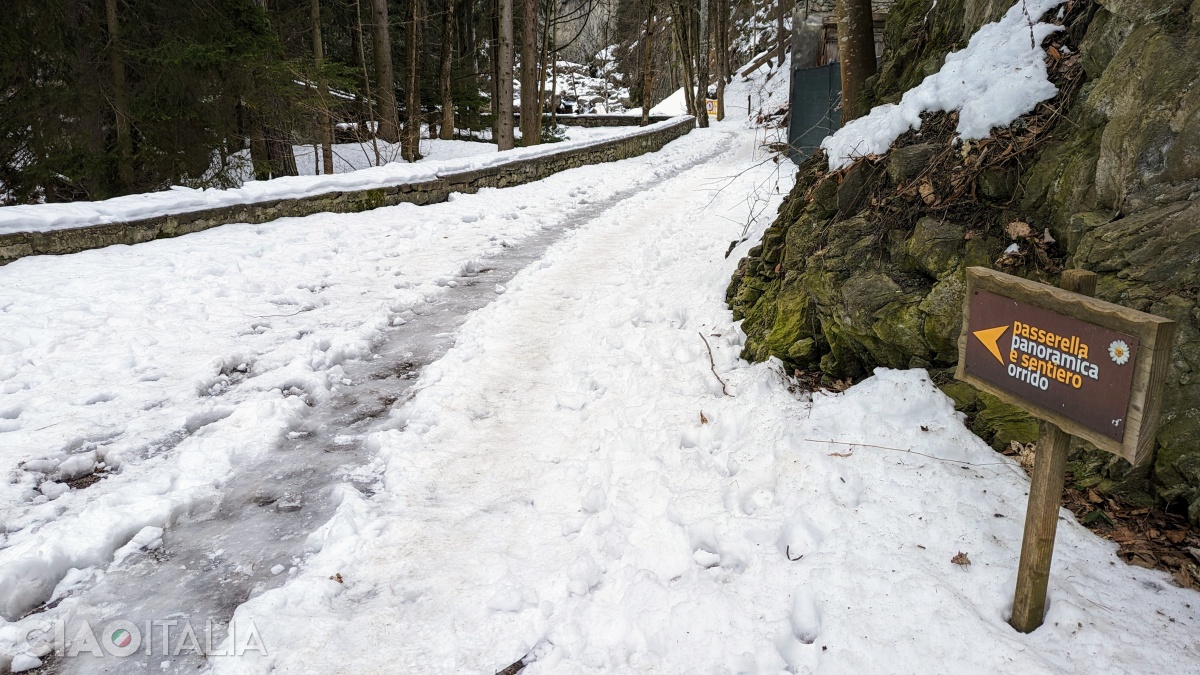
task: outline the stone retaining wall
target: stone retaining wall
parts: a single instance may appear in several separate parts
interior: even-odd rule
[[[59,255],[120,244],[129,245],[196,232],[230,223],[261,223],[284,217],[300,217],[322,212],[346,213],[357,212],[404,203],[423,205],[447,201],[451,193],[473,193],[484,187],[508,187],[532,182],[571,168],[616,161],[656,151],[695,128],[694,117],[681,117],[677,122],[664,128],[603,141],[581,148],[568,149],[531,159],[520,159],[481,169],[444,174],[431,181],[383,186],[371,189],[333,192],[301,198],[273,200],[154,217],[139,220],[49,231],[0,234],[0,266],[29,255]]]
[[[575,126],[591,128],[603,127],[640,126],[641,117],[630,115],[594,114],[570,115],[559,114],[556,119],[558,124],[568,126]],[[670,116],[660,115],[651,115],[648,120],[652,124],[672,119]],[[550,120],[550,115],[545,117]]]

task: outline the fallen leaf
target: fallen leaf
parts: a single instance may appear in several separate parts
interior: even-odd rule
[[[842,458],[846,458],[850,457],[854,454],[854,450],[852,449],[845,453],[829,453],[829,456],[837,457]]]
[[[961,551],[951,559],[951,563],[959,565],[965,568],[966,567],[972,564],[967,553]]]
[[[1137,553],[1129,560],[1130,564],[1149,569],[1153,569],[1156,567],[1157,561],[1155,557],[1146,553]]]
[[[703,425],[708,424],[709,421],[702,411],[700,413],[700,423]]]
[[[1029,224],[1022,221],[1015,221],[1008,224],[1005,228],[1005,232],[1013,239],[1026,238],[1032,236],[1032,230]]]
[[[937,199],[934,188],[931,181],[926,177],[918,186],[918,192],[927,205],[932,205],[936,203]]]
[[[336,573],[336,574],[328,578],[331,580],[333,580],[339,583],[344,583],[342,575],[340,573]]]

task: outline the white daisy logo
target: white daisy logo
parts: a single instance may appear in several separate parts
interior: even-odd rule
[[[1111,359],[1118,365],[1124,365],[1129,361],[1130,355],[1130,351],[1126,342],[1122,340],[1114,340],[1109,346],[1108,351]]]

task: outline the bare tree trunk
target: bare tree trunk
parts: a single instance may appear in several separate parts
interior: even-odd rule
[[[320,0],[311,0],[310,8],[313,48],[319,101],[318,124],[321,149],[321,163],[324,174],[334,174],[333,151],[332,145],[333,135],[331,104],[328,88],[322,71],[324,57],[320,15]]]
[[[876,73],[872,9],[870,0],[838,0],[837,5],[839,54],[842,90],[842,125],[867,113],[864,98],[866,80]]]
[[[548,0],[546,8],[546,21],[543,29],[541,50],[539,60],[537,80],[537,110],[535,131],[540,143],[543,127],[543,118],[545,103],[545,91],[551,36],[551,27],[555,17],[555,8],[558,0]]]
[[[459,55],[469,55],[470,73],[477,73],[479,68],[475,16],[476,0],[469,0],[462,5],[462,10],[459,14],[462,28],[458,33],[459,37]]]
[[[401,148],[403,159],[413,163],[421,158],[420,150],[421,124],[420,78],[421,26],[420,0],[408,0],[409,4],[407,13],[405,42],[406,68],[406,111],[404,127],[404,136]]]
[[[649,122],[650,110],[652,106],[653,69],[653,48],[655,8],[653,0],[647,2],[647,14],[645,38],[643,42],[644,53],[643,58],[642,105],[641,126],[647,126]]]
[[[787,52],[785,36],[785,8],[786,0],[777,0],[776,22],[777,28],[777,65],[782,65],[785,56]]]
[[[371,127],[369,131],[375,159],[375,166],[381,165],[381,158],[378,145],[376,120],[370,86],[370,79],[368,75],[365,54],[365,42],[363,33],[359,0],[355,0],[357,37],[359,54],[359,58],[363,71],[364,90],[367,107],[368,122]]]
[[[499,116],[498,112],[499,100],[500,65],[499,53],[500,31],[500,0],[490,0],[491,9],[490,20],[491,39],[489,45],[491,80],[492,136],[493,141],[498,143],[499,133]]]
[[[123,48],[117,11],[117,0],[105,0],[105,5],[109,43],[108,47],[113,91],[113,104],[117,137],[118,153],[117,178],[119,183],[117,192],[131,190],[134,182],[133,167],[133,151],[128,94],[123,57]]]
[[[728,0],[716,0],[715,11],[716,57],[715,61],[717,72],[716,98],[717,102],[717,120],[722,121],[725,116],[724,101],[728,67],[728,15],[729,9]]]
[[[498,0],[499,14],[497,53],[497,96],[495,110],[497,118],[496,123],[496,139],[498,150],[505,151],[514,148],[513,118],[513,0]]]
[[[724,28],[723,34],[724,44],[724,57],[725,65],[726,83],[729,84],[733,82],[734,69],[731,60],[732,52],[732,33],[731,24],[732,14],[734,10],[731,0],[724,0],[725,9],[723,14]]]
[[[298,169],[296,163],[294,151],[289,135],[281,130],[263,124],[259,126],[264,139],[267,158],[270,169],[270,177],[275,178],[283,176],[298,176]]]
[[[386,141],[394,143],[399,141],[399,127],[396,100],[387,0],[372,0],[373,16],[373,46],[378,92],[379,122],[378,135]]]
[[[522,144],[526,146],[537,145],[541,140],[536,134],[537,122],[535,118],[538,110],[536,97],[537,81],[536,69],[537,65],[537,0],[522,0],[521,62],[520,71],[521,96],[520,117],[520,127],[522,135]]]
[[[700,128],[707,128],[709,124],[706,103],[708,96],[710,39],[710,23],[709,18],[710,0],[699,0],[699,20],[697,62],[697,81],[698,85],[696,103]]]
[[[554,42],[554,47],[552,53],[553,64],[552,75],[551,115],[551,124],[557,127],[558,114],[558,110],[560,99],[558,92],[558,77],[557,60],[558,51],[557,26],[555,26],[551,38]],[[554,4],[558,0],[549,0]]]
[[[691,32],[690,27],[691,12],[689,6],[686,2],[682,4],[676,4],[674,22],[674,41],[681,65],[685,104],[687,113],[698,118],[702,111],[698,112],[695,106],[696,97],[693,88],[695,81],[693,65]]]
[[[455,0],[446,0],[439,83],[441,98],[441,133],[440,138],[444,140],[451,140],[454,134],[455,120],[451,81],[452,71],[455,19]]]

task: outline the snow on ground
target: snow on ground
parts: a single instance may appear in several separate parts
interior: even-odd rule
[[[420,145],[421,159],[417,163],[444,162],[460,159],[497,154],[496,146],[488,142],[423,138]],[[333,148],[335,173],[339,174],[375,167],[375,148],[371,142],[355,143],[335,144]],[[592,128],[561,126],[567,141],[593,142],[622,135],[630,132],[631,128],[611,127]],[[318,147],[293,145],[299,176],[318,175],[317,166],[320,155]],[[395,144],[378,141],[381,163],[402,162],[400,142]],[[491,136],[489,132],[480,138]],[[246,180],[251,180],[251,176],[247,175]]]
[[[226,477],[301,426],[303,409],[326,399],[342,378],[341,362],[367,356],[387,325],[405,321],[450,287],[460,272],[546,228],[559,227],[582,205],[611,198],[715,153],[724,139],[694,134],[660,152],[609,166],[593,166],[525,186],[456,196],[451,202],[423,207],[400,205],[358,214],[328,214],[255,225],[230,225],[178,238],[53,257],[29,257],[0,268],[0,458],[7,480],[0,482],[0,616],[11,621],[44,600],[70,570],[103,570],[115,551],[144,527],[165,525],[200,504],[211,502]],[[89,473],[98,463],[112,475],[85,489],[68,489],[66,482]]]
[[[866,116],[850,122],[822,143],[832,170],[838,170],[865,156],[885,154],[899,136],[911,129],[920,129],[922,112],[960,111],[957,132],[965,139],[987,138],[993,128],[1006,126],[1018,117],[1033,110],[1038,103],[1054,97],[1058,89],[1048,80],[1044,50],[1039,47],[1043,39],[1061,28],[1047,23],[1033,23],[1047,12],[1063,4],[1065,0],[1018,0],[999,21],[986,25],[973,36],[965,49],[948,55],[941,70],[904,94],[899,103],[877,106]]]
[[[418,162],[433,162],[496,153],[496,145],[489,143],[458,140],[447,140],[422,138],[420,150],[423,158]],[[340,174],[376,166],[375,146],[370,142],[334,144],[334,172]],[[320,158],[320,147],[293,145],[299,175],[307,176],[316,175]],[[378,141],[380,163],[402,162],[401,144]]]
[[[555,96],[574,111],[583,114],[595,113],[600,114],[611,113],[618,114],[624,111],[629,98],[629,88],[620,84],[625,77],[616,70],[616,61],[611,53],[616,46],[610,46],[594,56],[593,63],[601,64],[596,70],[596,77],[589,74],[592,70],[588,65],[562,60],[556,61],[557,78],[548,76],[543,90],[547,101]],[[514,83],[514,90],[517,101],[515,105],[519,108],[521,92],[520,83],[517,79]]]
[[[397,427],[368,440],[379,451],[381,491],[368,497],[346,488],[336,516],[308,540],[316,551],[296,579],[239,607],[235,620],[258,626],[270,653],[216,661],[217,672],[497,672],[524,658],[527,673],[656,672],[1182,672],[1200,668],[1194,645],[1196,595],[1171,585],[1166,574],[1124,565],[1111,543],[1096,538],[1064,511],[1045,627],[1026,637],[1007,626],[1029,481],[1020,468],[975,437],[923,370],[883,371],[846,393],[798,397],[774,364],[751,365],[737,358],[743,339],[722,300],[729,275],[751,240],[725,259],[724,250],[749,186],[772,178],[767,164],[747,171],[703,208],[724,179],[752,164],[751,137],[735,122],[715,125],[712,134],[738,133],[737,148],[588,222],[515,279],[502,297],[467,321],[450,353],[423,373],[415,399],[396,413]],[[950,562],[961,551],[971,565]]]
[[[312,552],[285,585],[252,598],[236,609],[237,624],[253,623],[267,652],[207,659],[218,673],[495,673],[522,659],[527,673],[656,672],[1188,672],[1197,671],[1195,593],[1174,587],[1164,573],[1124,565],[1114,548],[1062,513],[1046,626],[1025,636],[1007,626],[1029,479],[973,435],[924,371],[884,371],[842,394],[798,394],[776,364],[749,364],[737,358],[744,339],[723,301],[730,273],[769,222],[746,197],[772,185],[769,206],[778,205],[792,178],[762,156],[745,118],[737,113],[650,156],[566,172],[534,184],[462,197],[446,204],[228,226],[179,238],[58,257],[27,258],[0,269],[0,460],[11,478],[1,486],[0,653],[14,654],[31,623],[68,613],[77,593],[117,560],[156,546],[161,527],[220,492],[224,481],[291,431],[307,404],[328,399],[349,359],[366,358],[386,325],[406,318],[452,283],[456,272],[569,216],[569,208],[642,186],[639,194],[601,209],[498,292],[497,300],[468,318],[449,353],[422,371],[412,399],[393,408],[390,423],[364,441],[378,458],[358,471],[376,478],[374,490],[340,486],[336,515],[307,538]],[[68,490],[54,480],[99,459],[120,470],[89,488]],[[65,601],[19,620],[57,586]],[[752,236],[726,257],[726,248],[748,222]],[[950,562],[961,551],[971,565]]]
[[[413,163],[394,162],[348,172],[329,175],[311,175],[313,167],[311,155],[305,163],[299,156],[297,161],[303,175],[263,181],[251,181],[239,188],[203,190],[177,186],[165,191],[124,196],[102,201],[9,206],[0,208],[0,234],[12,232],[44,231],[124,221],[259,201],[304,197],[336,191],[362,189],[435,179],[439,175],[500,164],[509,161],[535,158],[590,144],[605,138],[646,133],[672,123],[666,121],[645,127],[617,127],[593,129],[570,129],[567,141],[497,152],[492,145],[467,141],[429,141],[431,150],[443,143],[450,143],[453,149],[442,155],[440,149],[432,152],[434,159]],[[468,149],[456,144],[475,146]],[[373,163],[373,149],[369,157]],[[347,156],[357,156],[348,151]]]

